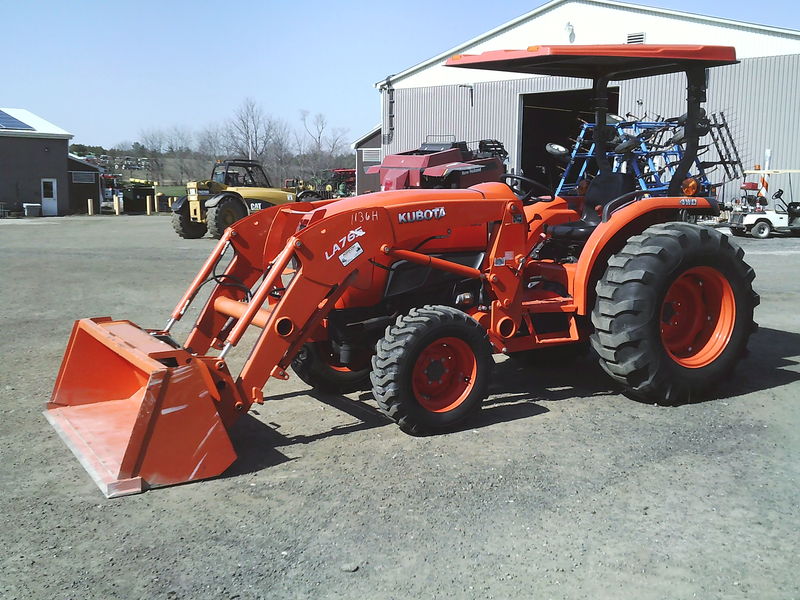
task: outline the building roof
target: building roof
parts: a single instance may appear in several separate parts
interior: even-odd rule
[[[633,10],[660,16],[680,18],[713,25],[733,26],[750,30],[756,33],[779,35],[791,37],[800,40],[800,31],[789,29],[745,22],[731,19],[702,15],[669,9],[659,8],[610,0],[583,0],[583,3],[593,4],[611,8]],[[389,82],[393,83],[443,61],[455,54],[459,54],[472,47],[488,40],[544,13],[558,6],[572,2],[574,0],[552,0],[527,13],[416,65],[375,83],[374,87],[381,88],[386,87]]]
[[[80,164],[93,170],[100,173],[104,172],[105,168],[93,163],[89,162],[83,158],[71,153],[68,153],[68,159]]]
[[[11,123],[5,127],[0,127],[0,136],[8,137],[46,138],[51,139],[71,139],[73,135],[50,122],[25,109],[15,108],[0,108],[0,111],[11,117]],[[13,124],[13,120],[21,124],[19,128]]]
[[[378,135],[381,131],[381,125],[379,124],[365,133],[352,143],[351,146],[354,150],[359,148],[363,144],[367,142],[376,135]]]

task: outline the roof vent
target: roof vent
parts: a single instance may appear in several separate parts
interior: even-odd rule
[[[364,162],[379,163],[381,162],[381,156],[380,158],[381,148],[365,148],[360,150],[362,154],[362,159]]]
[[[631,33],[627,35],[627,44],[645,44],[645,35],[644,31],[639,33]]]

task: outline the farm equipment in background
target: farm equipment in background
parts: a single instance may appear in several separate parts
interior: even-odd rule
[[[227,227],[249,214],[273,206],[308,199],[319,199],[319,194],[308,190],[300,190],[292,187],[278,188],[272,187],[260,163],[256,161],[241,159],[219,161],[213,168],[210,180],[188,182],[187,187],[187,196],[176,201],[172,206],[172,220],[173,228],[179,236],[189,239],[201,238],[208,232],[214,238],[219,239]]]
[[[698,114],[705,98],[706,68],[736,63],[734,48],[708,46],[570,45],[452,57],[447,65],[594,79],[595,122],[605,123],[609,81],[684,71],[688,82],[686,146],[664,196],[646,196],[630,173],[614,172],[605,152],[595,151],[598,172],[582,197],[539,196],[513,189],[533,182],[513,173],[502,176],[509,183],[482,183],[467,189],[426,189],[380,192],[352,198],[286,204],[251,214],[229,227],[161,329],[144,329],[131,322],[103,317],[76,321],[45,415],[108,497],[220,475],[237,458],[228,432],[237,419],[265,397],[263,389],[270,377],[286,379],[290,368],[305,382],[318,389],[345,393],[369,386],[380,409],[404,431],[416,435],[452,430],[479,411],[487,392],[493,352],[515,356],[529,351],[591,342],[603,369],[630,395],[649,402],[673,404],[698,400],[729,375],[745,352],[758,299],[752,288],[754,272],[743,260],[743,252],[719,231],[680,221],[682,212],[716,214],[716,200],[682,189],[698,148]],[[184,343],[172,339],[172,329],[207,284],[205,301]],[[227,360],[252,325],[262,330],[237,376],[230,372]],[[603,134],[595,130],[595,148],[602,148]]]
[[[630,120],[614,115],[608,118],[603,128],[605,155],[611,163],[612,172],[632,173],[638,189],[653,195],[665,195],[668,191],[668,184],[683,159],[686,139],[685,131],[687,115],[663,120]],[[711,143],[699,146],[687,176],[693,179],[698,187],[697,195],[714,195],[714,190],[721,185],[741,177],[742,166],[737,147],[723,112],[707,115],[702,109],[696,123],[699,139],[709,134]],[[595,124],[584,122],[571,150],[555,144],[547,144],[547,152],[565,164],[555,194],[578,194],[578,186],[584,186],[598,172],[595,157]],[[712,184],[707,176],[718,167],[723,167],[724,181]]]
[[[325,190],[333,193],[334,197],[341,198],[355,195],[356,177],[356,169],[344,168],[334,169],[329,170],[330,175],[325,185]]]
[[[745,171],[745,175],[757,175],[763,178],[775,175],[788,175],[788,181],[790,193],[790,200],[784,199],[784,189],[778,189],[771,197],[772,201],[771,205],[766,196],[760,195],[761,185],[756,182],[744,182],[741,187],[744,192],[741,202],[736,205],[729,218],[729,226],[733,235],[742,237],[749,234],[756,238],[765,239],[776,233],[800,235],[800,202],[796,201],[793,193],[792,174],[800,173],[800,170],[767,170],[758,169]]]
[[[380,165],[374,165],[367,170],[367,174],[380,174],[381,191],[386,191],[410,188],[424,188],[428,189],[445,188],[465,188],[482,182],[499,181],[505,170],[505,162],[509,155],[500,141],[488,139],[477,141],[477,150],[471,150],[467,142],[446,141],[442,142],[430,141],[430,138],[443,136],[428,136],[428,140],[416,150],[386,156]]]
[[[289,188],[295,188],[302,191],[311,191],[321,199],[341,198],[355,195],[355,169],[343,168],[338,169],[328,169],[324,171],[324,177],[315,177],[310,180],[305,180],[296,178],[284,179],[284,187]]]
[[[103,191],[103,196],[100,202],[100,211],[112,212],[114,209],[114,199],[122,197],[122,176],[118,174],[102,173],[100,177]],[[120,210],[123,210],[124,205],[120,201]]]

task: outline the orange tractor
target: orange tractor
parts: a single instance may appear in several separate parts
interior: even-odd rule
[[[144,329],[129,321],[97,318],[76,321],[46,415],[108,497],[220,475],[237,459],[228,433],[235,420],[265,398],[262,390],[270,377],[286,379],[290,368],[312,387],[346,393],[370,385],[379,407],[407,433],[422,434],[452,429],[479,410],[487,392],[493,353],[511,354],[590,341],[604,369],[633,396],[656,403],[679,403],[703,398],[744,355],[759,297],[752,291],[753,270],[743,262],[743,252],[719,232],[680,221],[682,214],[716,214],[716,199],[691,195],[696,186],[685,179],[697,149],[697,124],[705,94],[705,69],[736,62],[733,47],[623,45],[619,46],[537,46],[522,50],[452,57],[448,65],[594,79],[596,123],[606,123],[608,81],[683,71],[688,77],[687,145],[667,197],[650,197],[634,189],[628,174],[611,172],[606,152],[613,132],[595,128],[597,173],[584,195],[565,198],[521,190],[525,178],[506,174],[507,183],[483,183],[467,189],[407,190],[278,206],[252,214],[230,226],[173,311],[163,330]],[[184,344],[176,342],[169,332],[207,283],[208,296]],[[262,330],[238,375],[231,373],[226,360],[252,325]]]

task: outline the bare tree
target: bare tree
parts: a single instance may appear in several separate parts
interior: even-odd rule
[[[197,151],[216,160],[224,157],[228,152],[225,137],[225,131],[223,127],[218,124],[208,125],[196,135],[197,145]]]
[[[178,126],[174,126],[165,133],[165,152],[172,159],[170,162],[172,167],[170,175],[175,175],[174,180],[179,184],[184,184],[196,169],[194,158],[191,148],[193,135],[191,131],[183,127]]]
[[[330,128],[327,119],[324,114],[318,113],[311,118],[309,111],[301,109],[300,113],[302,125],[306,135],[296,135],[296,142],[299,166],[304,177],[320,180],[324,178],[323,171],[336,167],[339,158],[345,149],[345,137],[348,130],[341,128]]]
[[[167,136],[163,130],[159,129],[152,129],[140,132],[140,137],[141,143],[146,150],[145,154],[148,159],[149,169],[149,177],[154,180],[161,181],[164,179],[164,168],[163,153],[165,149]]]
[[[261,107],[250,98],[244,100],[228,124],[227,131],[227,139],[230,150],[237,154],[253,159],[259,159],[263,157],[271,140],[273,125],[272,120],[266,115]]]
[[[292,132],[290,126],[284,120],[274,120],[272,123],[272,135],[264,158],[265,168],[277,183],[277,185],[281,185],[284,180],[294,175],[294,159],[295,157],[292,146]]]

